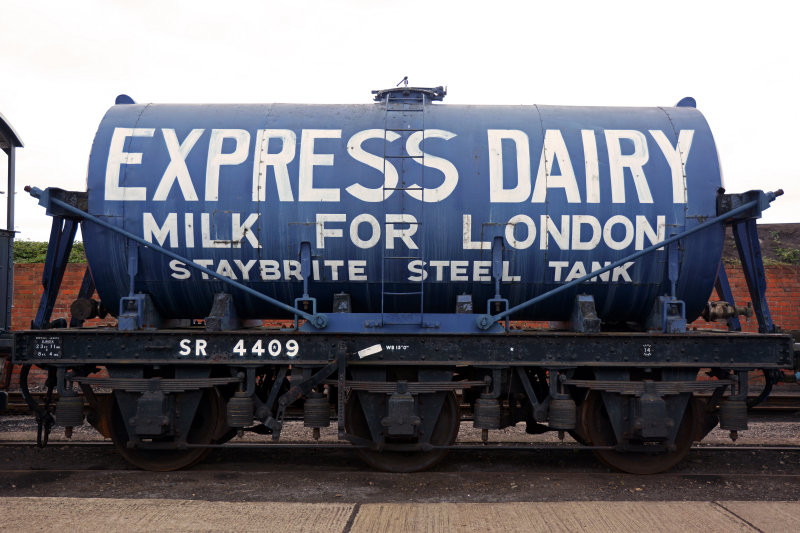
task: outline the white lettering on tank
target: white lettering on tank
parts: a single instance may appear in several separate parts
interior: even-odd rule
[[[457,261],[455,260],[450,262],[450,281],[469,281],[469,277],[467,271],[470,261]]]
[[[224,259],[220,259],[217,266],[216,273],[234,280],[238,280],[233,270],[228,261]]]
[[[557,188],[564,189],[568,203],[580,203],[581,199],[570,157],[562,135],[560,131],[551,129],[545,131],[544,142],[531,202],[536,203],[545,203],[548,189]],[[552,174],[554,162],[558,162],[560,174]]]
[[[622,280],[628,282],[633,281],[627,271],[628,268],[632,266],[635,262],[625,262],[622,266],[618,266],[613,268],[612,277],[612,282],[615,282],[622,278]]]
[[[324,266],[330,268],[331,276],[330,281],[339,281],[339,270],[344,264],[344,260],[324,260],[323,263]]]
[[[592,277],[589,281],[596,282],[599,277],[601,281],[609,281],[611,273],[610,271],[606,271],[596,276]],[[605,261],[602,265],[596,261],[591,262],[591,268],[590,272],[594,272],[611,264],[611,261]]]
[[[473,261],[473,281],[491,281],[491,268],[492,262],[487,260],[483,260],[479,261]]]
[[[392,142],[401,137],[398,133],[381,129],[371,129],[358,132],[349,139],[347,146],[348,153],[355,160],[379,171],[384,175],[383,185],[373,188],[369,188],[357,183],[348,186],[345,190],[354,197],[365,202],[380,202],[389,197],[397,186],[399,179],[397,170],[389,159],[369,153],[363,149],[361,145],[365,140],[374,138],[385,139],[385,142]]]
[[[194,248],[194,224],[193,213],[187,212],[185,215],[184,223],[185,229],[185,244],[186,248]]]
[[[174,129],[162,128],[162,132],[170,159],[169,163],[153,196],[153,201],[165,201],[175,181],[177,181],[182,194],[186,201],[199,201],[186,163],[186,158],[191,150],[203,134],[204,129],[193,129],[180,144]]]
[[[622,250],[628,247],[634,238],[634,228],[632,222],[626,217],[622,215],[615,215],[607,220],[604,226],[603,231],[604,242],[613,250]],[[624,236],[621,240],[618,241],[614,239],[612,233],[613,227],[618,224],[622,225],[625,231]]]
[[[444,260],[435,260],[429,262],[430,266],[436,269],[435,280],[438,281],[443,281],[443,269],[449,266],[449,261]]]
[[[299,202],[338,202],[340,198],[340,190],[336,188],[315,188],[313,182],[313,171],[315,166],[332,166],[334,162],[334,154],[318,154],[314,152],[315,139],[336,139],[341,138],[341,129],[302,129],[299,165]]]
[[[582,261],[577,261],[570,266],[569,261],[549,261],[548,267],[554,269],[554,282],[561,282],[563,273],[565,269],[569,268],[569,272],[563,281],[568,282],[576,280],[586,276],[603,268],[608,267],[611,263],[607,260],[602,267],[600,263],[595,261],[591,263],[591,269],[588,273],[585,266]],[[622,265],[614,267],[611,271],[607,271],[589,279],[590,282],[596,282],[599,276],[601,281],[609,281],[609,277],[613,283],[621,280],[625,282],[631,282],[632,280],[628,270],[635,262],[627,262]]]
[[[218,201],[219,195],[219,184],[221,166],[234,166],[242,163],[248,158],[250,135],[248,131],[240,129],[213,129],[210,136],[206,170],[205,201]],[[234,139],[235,147],[231,153],[223,153],[223,147],[225,139]]]
[[[350,225],[350,237],[352,242],[359,248],[366,249],[373,247],[379,242],[381,234],[380,225],[377,219],[373,216],[364,212],[354,218]],[[371,232],[370,238],[363,240],[359,237],[359,230],[362,223],[366,223],[370,226]]]
[[[569,249],[570,233],[570,217],[566,215],[561,215],[561,228],[559,229],[552,218],[548,215],[542,215],[540,218],[540,249],[545,250],[549,248],[549,237],[552,237],[559,248],[563,250]]]
[[[162,247],[169,237],[169,247],[174,248],[178,247],[178,222],[177,213],[169,213],[161,227],[159,227],[151,212],[143,212],[143,238],[149,242],[154,242],[153,239]]]
[[[569,262],[565,261],[548,261],[548,267],[555,269],[554,276],[554,281],[559,282],[561,281],[562,271],[565,268],[569,266]]]
[[[600,223],[595,216],[588,215],[573,215],[572,230],[572,250],[592,250],[599,244],[602,232]],[[582,234],[581,225],[586,225],[590,226],[592,232],[591,237],[588,241],[582,241]]]
[[[281,279],[280,264],[275,260],[260,260],[259,263],[260,276],[263,281],[276,281]]]
[[[320,249],[325,248],[325,237],[336,238],[341,238],[343,235],[343,230],[340,228],[329,228],[325,226],[325,222],[346,222],[346,214],[328,214],[318,213],[316,216],[316,247]]]
[[[120,185],[120,175],[121,165],[141,164],[143,154],[138,152],[124,152],[127,137],[153,137],[155,128],[115,128],[110,142],[105,179],[105,200],[126,201],[146,201],[146,187],[126,187]]]
[[[462,247],[466,250],[487,250],[491,249],[491,243],[487,241],[472,241],[472,216],[469,214],[463,214],[462,219],[463,223],[462,228]]]
[[[505,229],[505,235],[506,239],[511,246],[516,249],[527,249],[534,243],[536,236],[536,228],[533,220],[528,215],[519,214],[510,218]],[[524,240],[518,240],[516,228],[521,225],[525,225],[527,234]]]
[[[583,148],[584,152],[586,192],[586,203],[600,203],[600,188],[599,165],[595,132],[592,130],[581,130]]]
[[[678,138],[677,146],[673,147],[671,143],[663,131],[659,130],[650,130],[650,133],[663,153],[671,169],[673,197],[673,203],[687,203],[687,188],[685,168],[694,134],[694,130],[680,130]]]
[[[201,213],[201,226],[202,248],[230,248],[232,243],[228,240],[219,240],[211,238],[211,232],[210,213]]]
[[[293,278],[299,281],[303,280],[301,273],[301,265],[299,261],[295,260],[283,260],[284,278],[285,281],[289,281]]]
[[[171,277],[175,279],[182,280],[189,279],[191,276],[191,272],[185,267],[185,263],[177,260],[172,260],[169,264],[172,271]]]
[[[653,203],[653,199],[642,167],[647,163],[649,156],[646,137],[642,132],[634,130],[605,130],[612,192],[612,203],[626,203],[625,192],[624,169],[628,168],[631,173],[640,203]],[[622,139],[630,140],[633,144],[633,153],[622,155]]]
[[[412,133],[406,143],[406,152],[416,162],[426,167],[440,171],[444,177],[442,184],[435,188],[428,188],[416,183],[409,185],[408,195],[417,200],[426,202],[440,202],[451,195],[458,183],[458,172],[454,164],[446,159],[423,152],[420,146],[423,140],[434,139],[440,139],[449,140],[455,137],[455,133],[438,129],[428,129]]]
[[[281,129],[263,129],[256,132],[256,149],[259,155],[253,170],[253,180],[252,201],[257,202],[262,202],[266,200],[266,178],[268,167],[273,167],[275,180],[279,201],[284,202],[295,201],[289,178],[288,165],[295,157],[296,149],[296,135],[293,130]],[[282,143],[280,151],[276,153],[269,153],[269,143],[270,139],[280,139]]]
[[[661,215],[657,216],[656,225],[656,230],[653,230],[645,216],[637,215],[635,218],[636,223],[635,240],[635,249],[640,250],[644,249],[644,240],[645,236],[649,239],[651,244],[656,244],[665,240],[665,229],[666,227],[665,216]],[[663,248],[658,249],[663,251]]]
[[[521,277],[517,275],[510,275],[510,266],[511,266],[509,261],[502,261],[502,276],[501,281],[506,282],[517,282],[521,280]]]
[[[528,137],[522,130],[497,130],[491,129],[486,131],[488,135],[490,203],[502,203],[523,202],[527,200],[531,193],[530,153]],[[502,142],[505,138],[511,140],[515,143],[516,154],[517,185],[509,189],[504,188],[503,155]]]
[[[408,269],[412,275],[408,277],[408,281],[414,282],[418,282],[423,281],[428,278],[428,274],[424,267],[427,262],[420,260],[413,260],[408,263]]]
[[[242,278],[244,280],[250,280],[249,273],[253,266],[256,264],[257,260],[253,259],[249,260],[245,265],[242,261],[238,259],[234,259],[234,262],[241,272]]]
[[[414,250],[419,249],[412,237],[418,229],[418,221],[412,214],[386,214],[386,249],[394,249],[394,240],[399,237],[402,241],[409,249]],[[394,224],[408,224],[408,228],[396,229]]]
[[[365,273],[366,265],[366,260],[349,260],[348,263],[348,273],[350,281],[367,281],[368,279]]]
[[[205,267],[206,268],[210,268],[213,264],[213,260],[209,259],[195,259],[194,262],[201,266]],[[211,277],[210,276],[204,272],[201,272],[202,278],[202,279],[207,280]]]
[[[256,249],[261,248],[261,246],[252,228],[252,227],[259,218],[259,213],[250,213],[243,224],[240,221],[241,214],[237,213],[232,213],[232,244],[234,248],[240,248],[243,240],[247,239],[251,246]]]
[[[587,274],[584,265],[582,261],[576,261],[573,265],[564,281],[569,282],[573,280],[581,278]]]

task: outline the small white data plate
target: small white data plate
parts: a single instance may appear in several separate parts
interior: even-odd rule
[[[359,358],[364,358],[373,355],[382,351],[382,347],[379,343],[375,345],[371,346],[361,350],[358,353]]]

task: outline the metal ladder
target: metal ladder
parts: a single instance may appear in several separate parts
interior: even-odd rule
[[[387,187],[384,179],[382,203],[384,219],[383,224],[384,243],[382,255],[381,282],[381,320],[383,325],[396,325],[424,324],[424,280],[420,278],[418,290],[404,291],[387,291],[386,284],[408,284],[409,271],[403,266],[414,260],[424,261],[424,242],[423,225],[425,176],[424,153],[418,156],[406,155],[405,144],[410,136],[420,132],[423,137],[420,143],[422,148],[424,140],[426,95],[420,91],[386,93],[384,131],[384,177],[388,166],[394,164],[398,174],[398,182],[395,187]],[[394,313],[387,304],[387,296],[393,299],[418,297],[419,301],[419,313]],[[411,233],[410,237],[417,246],[417,250],[409,249],[402,239],[394,238],[394,249],[388,249],[388,229],[398,224]],[[416,221],[401,222],[386,215],[398,213],[402,215],[411,215]],[[420,201],[408,195],[408,191],[419,191]],[[398,136],[393,142],[386,138],[393,133]],[[401,253],[398,248],[407,251]]]

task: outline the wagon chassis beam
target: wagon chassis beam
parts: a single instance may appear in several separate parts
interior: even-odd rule
[[[110,328],[89,330],[77,329],[34,330],[15,333],[14,364],[60,366],[125,364],[137,366],[173,364],[180,366],[228,366],[241,368],[298,365],[323,368],[337,358],[347,367],[412,365],[421,367],[452,366],[573,368],[577,367],[664,368],[679,366],[696,368],[759,369],[791,368],[794,356],[794,339],[787,334],[757,334],[721,331],[710,333],[662,334],[636,333],[611,333],[585,334],[542,331],[512,333],[505,335],[406,335],[368,334],[348,336],[318,334],[310,335],[261,329],[215,332],[184,330],[149,332],[145,331],[120,333]],[[232,350],[237,344],[252,345],[259,341],[279,347],[291,343],[297,351],[260,356],[255,353],[238,354]],[[206,356],[182,355],[181,342],[190,335],[205,347]]]

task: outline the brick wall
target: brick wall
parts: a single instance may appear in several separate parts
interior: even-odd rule
[[[12,330],[28,329],[37,312],[42,292],[42,277],[44,265],[39,263],[31,264],[15,264],[14,269],[14,296],[12,312]],[[70,314],[69,308],[71,304],[77,297],[83,278],[86,267],[86,264],[68,264],[57,300],[52,315],[52,319],[63,318],[69,320]],[[94,325],[106,323],[115,323],[110,317],[105,320],[94,319],[86,322],[87,325]],[[95,293],[94,298],[99,299]]]

